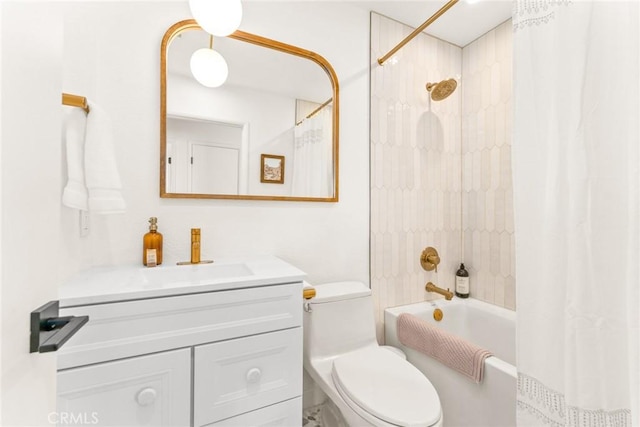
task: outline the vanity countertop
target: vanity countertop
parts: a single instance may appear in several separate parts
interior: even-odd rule
[[[59,288],[60,307],[69,307],[85,305],[118,302],[132,300],[255,287],[300,282],[307,276],[304,272],[274,256],[260,256],[256,257],[215,259],[215,263],[179,266],[173,265],[163,265],[151,268],[140,266],[99,267],[80,272]]]

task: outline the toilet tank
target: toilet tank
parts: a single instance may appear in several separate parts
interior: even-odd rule
[[[329,357],[377,343],[375,333],[375,325],[371,290],[361,282],[352,281],[322,284],[315,286],[317,296],[307,301],[310,311],[304,311],[304,348],[305,358]]]

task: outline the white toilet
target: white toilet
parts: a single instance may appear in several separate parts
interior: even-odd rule
[[[437,392],[427,378],[416,368],[399,355],[379,345],[376,340],[371,291],[362,282],[338,282],[315,286],[317,296],[305,302],[304,325],[304,368],[339,409],[350,427],[370,426],[391,427],[399,426],[414,427],[441,427],[443,422],[442,410]]]

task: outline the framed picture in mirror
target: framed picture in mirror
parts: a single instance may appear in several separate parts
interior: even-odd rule
[[[284,184],[285,156],[266,154],[261,154],[261,183],[265,183]]]

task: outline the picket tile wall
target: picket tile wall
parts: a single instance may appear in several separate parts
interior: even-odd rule
[[[506,22],[463,48],[421,33],[381,67],[375,62],[414,29],[378,14],[371,13],[371,184],[371,284],[374,300],[378,340],[382,343],[384,333],[383,318],[384,308],[440,298],[423,290],[428,280],[444,288],[454,289],[454,274],[463,259],[471,275],[471,291],[474,297],[515,310],[515,293],[513,243],[513,219],[510,151],[511,141],[511,22]],[[459,84],[457,90],[445,100],[437,102],[430,99],[425,84],[455,77]],[[435,246],[442,260],[438,272],[426,272],[420,267],[419,256],[426,246]]]

